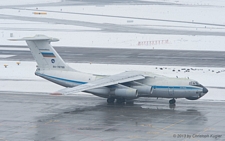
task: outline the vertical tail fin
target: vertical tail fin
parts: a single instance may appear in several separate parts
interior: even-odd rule
[[[44,35],[37,35],[33,37],[26,37],[21,39],[17,39],[16,41],[20,40],[24,40],[26,41],[28,46],[30,49],[33,56],[37,63],[39,68],[42,69],[70,69],[68,70],[72,69],[67,65],[65,63],[63,60],[51,45],[50,43],[53,42],[60,41],[56,38],[51,38]]]

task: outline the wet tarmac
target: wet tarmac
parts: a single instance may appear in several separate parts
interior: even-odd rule
[[[105,99],[89,95],[61,96],[53,96],[42,93],[31,93],[9,92],[0,92],[0,109],[1,113],[0,120],[0,140],[17,141],[27,141],[33,140],[37,141],[54,140],[59,141],[63,140],[86,141],[124,141],[171,140],[210,140],[225,140],[225,134],[224,130],[225,124],[225,112],[224,110],[225,102],[205,101],[200,100],[196,101],[190,101],[182,99],[177,101],[176,105],[168,106],[168,99],[159,99],[143,98],[137,99],[133,105],[108,105]]]
[[[143,65],[176,66],[181,66],[204,67],[225,67],[225,51],[198,51],[166,50],[159,50],[129,49],[124,49],[102,48],[92,48],[84,47],[86,48],[76,47],[54,47],[59,54],[66,62],[75,63],[89,63],[112,64],[128,64]],[[0,58],[0,60],[24,61],[34,61],[30,51],[16,50],[11,50],[10,48],[16,49],[14,48],[23,49],[29,49],[25,46],[6,46],[2,46],[0,46],[0,51],[0,55],[11,55],[11,57],[4,58]],[[1,50],[1,47],[6,47],[10,50],[5,50]]]
[[[177,105],[168,105],[168,99],[139,98],[135,101],[134,105],[108,105],[105,99],[89,95],[61,96],[53,96],[44,93],[6,92],[1,91],[0,94],[0,141],[66,141],[70,140],[75,141],[140,141],[185,140],[200,141],[225,140],[225,134],[224,130],[225,124],[225,113],[224,109],[225,105],[225,101],[205,101],[201,100],[193,101],[182,99],[177,100]],[[56,49],[66,62],[77,63],[88,63],[125,64],[160,65],[209,67],[225,67],[225,52],[201,51],[155,50],[141,50],[82,48],[77,47],[75,48],[57,47]],[[87,14],[90,16],[97,16],[102,17],[163,22],[167,24],[173,23],[180,24],[188,24],[186,29],[170,29],[159,27],[158,28],[101,23],[87,22],[75,20],[65,20],[54,18],[29,17],[15,16],[5,13],[1,13],[0,18],[7,19],[37,22],[96,28],[101,32],[133,33],[144,34],[188,35],[215,36],[224,36],[225,32],[218,32],[198,31],[190,26],[213,26],[223,28],[225,25],[187,21],[157,19],[143,18],[131,16],[117,16],[109,15]],[[186,6],[177,4],[173,2],[143,1],[135,0],[131,1],[117,0],[94,1],[88,0],[77,1],[69,0],[64,0],[57,3],[35,4],[15,6],[0,6],[0,8],[11,8],[21,10],[34,6],[36,7],[78,5],[112,5],[116,4],[143,5],[167,5]],[[29,51],[8,50],[0,50],[0,55],[13,55],[12,57],[4,58],[0,58],[0,60],[27,61],[32,61],[34,60]],[[1,30],[26,31],[63,31],[66,29],[49,29],[38,27],[34,29],[14,27],[2,27]],[[64,12],[64,14],[87,15],[86,13]],[[84,32],[71,29],[66,32]],[[49,10],[48,12],[58,13],[59,12]]]

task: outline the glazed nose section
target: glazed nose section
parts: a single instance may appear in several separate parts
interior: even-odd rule
[[[208,89],[207,88],[203,86],[203,92],[205,95],[208,91]]]

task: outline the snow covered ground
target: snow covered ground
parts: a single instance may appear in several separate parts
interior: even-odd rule
[[[12,4],[16,5],[20,2],[11,2],[8,7],[0,9],[0,44],[5,45],[11,44],[16,45],[25,45],[25,42],[17,43],[8,41],[9,38],[19,38],[27,36],[33,36],[36,34],[44,34],[48,36],[59,38],[60,42],[56,43],[55,46],[70,46],[91,47],[130,48],[153,49],[169,49],[192,50],[204,50],[225,51],[224,46],[225,42],[224,38],[225,34],[225,22],[223,14],[225,11],[225,2],[219,0],[213,1],[207,1],[195,0],[189,1],[185,0],[179,1],[165,0],[159,1],[147,0],[144,2],[164,2],[172,4],[170,5],[164,5],[160,4],[150,5],[121,4],[105,5],[100,6],[96,5],[70,5],[60,6],[60,3],[52,6],[39,6],[29,5],[30,3],[21,7],[9,6]],[[32,1],[32,3],[42,3],[45,1]],[[47,14],[34,14],[34,12],[44,12]],[[24,4],[28,0],[21,0]],[[53,0],[45,2],[59,2]],[[1,2],[4,6],[8,3]]]
[[[181,0],[177,1],[171,0],[148,0],[132,1],[135,3],[126,3],[123,1],[107,5],[107,2],[101,5],[95,1],[90,5],[86,0],[78,1],[69,1],[49,0],[20,0],[16,1],[12,0],[0,1],[0,45],[26,45],[25,42],[12,42],[7,39],[12,38],[20,38],[28,36],[33,36],[37,34],[42,34],[60,39],[58,43],[53,43],[54,46],[69,46],[111,48],[123,48],[160,49],[197,50],[202,50],[225,51],[224,45],[225,27],[224,12],[225,14],[225,2],[221,0]],[[159,74],[172,77],[187,77],[197,80],[205,86],[209,86],[209,93],[202,98],[210,100],[225,100],[224,92],[225,76],[223,68],[189,68],[192,72],[184,72],[183,67],[153,66],[118,65],[88,64],[69,64],[73,67],[81,71],[102,74],[115,74],[127,70],[147,70]],[[36,62],[23,62],[18,66],[15,61],[0,61],[0,91],[48,92],[53,92],[62,88],[62,87],[42,79],[34,75]],[[8,64],[8,68],[4,68],[3,64]],[[35,12],[44,12],[41,14],[35,14]],[[152,1],[155,4],[147,4]],[[144,5],[140,2],[146,2]],[[5,58],[1,54],[0,57]],[[6,50],[8,48],[1,48]]]
[[[61,0],[31,0],[33,1],[29,0],[16,0],[18,1],[13,0],[9,0],[5,1],[1,0],[0,2],[0,6],[8,6],[12,5],[16,6],[23,5],[32,4],[47,3],[54,2],[58,2]]]
[[[85,72],[99,74],[103,74],[110,75],[120,73],[124,71],[129,70],[147,71],[166,76],[171,77],[176,77],[193,79],[198,81],[209,89],[209,92],[205,96],[200,99],[205,100],[214,100],[218,101],[225,100],[225,90],[224,86],[225,80],[225,68],[192,68],[188,67],[154,66],[128,65],[120,65],[94,64],[90,64],[70,63],[69,65],[75,69]],[[0,61],[0,81],[1,79],[0,87],[0,91],[8,91],[31,92],[38,92],[51,93],[63,88],[63,87],[57,85],[34,75],[36,67],[36,62],[22,62],[18,66],[16,61]],[[186,72],[184,71],[190,68],[190,72]],[[7,68],[3,68],[6,63],[8,66]],[[210,88],[212,87],[219,87],[217,88]],[[84,94],[83,92],[79,94]]]

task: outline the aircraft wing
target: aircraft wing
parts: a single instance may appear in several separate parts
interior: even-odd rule
[[[143,79],[145,78],[144,74],[140,72],[131,71],[129,72],[125,72],[118,74],[106,77],[104,77],[100,79],[95,80],[88,83],[84,84],[71,88],[66,88],[58,91],[54,94],[65,94],[63,95],[71,94],[88,90],[97,88],[106,86],[110,86],[122,83],[129,82],[137,80]]]

